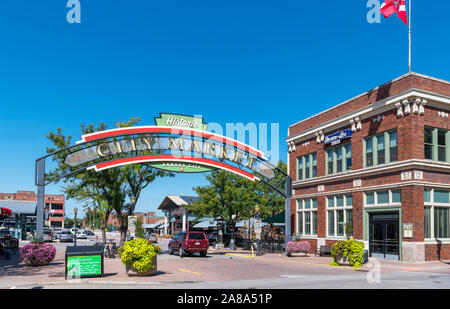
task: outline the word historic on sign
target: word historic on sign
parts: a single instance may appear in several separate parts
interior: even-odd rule
[[[158,126],[179,127],[201,130],[202,131],[206,131],[207,128],[207,124],[203,123],[203,118],[200,116],[191,116],[174,114],[160,113],[160,117],[155,117],[155,122]]]

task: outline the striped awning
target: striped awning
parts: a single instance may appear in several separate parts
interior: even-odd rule
[[[37,204],[36,202],[28,201],[3,200],[1,200],[0,203],[0,208],[6,208],[10,209],[13,215],[15,214],[20,215],[36,215]]]

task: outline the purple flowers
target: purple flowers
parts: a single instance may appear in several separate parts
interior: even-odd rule
[[[40,243],[31,243],[24,246],[20,249],[20,254],[21,260],[27,265],[33,266],[46,265],[50,263],[54,259],[56,252],[56,250],[54,246],[50,244]]]
[[[303,253],[307,254],[310,250],[311,246],[309,242],[307,241],[289,241],[287,244],[287,251],[289,255],[293,253]]]

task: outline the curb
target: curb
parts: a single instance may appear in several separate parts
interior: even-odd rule
[[[8,286],[4,286],[0,287],[0,289],[14,289],[27,286],[33,287],[36,286],[44,286],[61,285],[68,286],[80,284],[86,284],[99,285],[103,284],[110,285],[153,285],[178,284],[185,284],[200,283],[205,281],[196,281],[192,280],[186,281],[145,281],[141,282],[135,281],[127,281],[105,280],[100,281],[92,280],[88,280],[80,282],[75,281],[53,282],[39,282],[23,283],[15,284]]]

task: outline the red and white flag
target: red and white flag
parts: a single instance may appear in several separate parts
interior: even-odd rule
[[[406,24],[408,24],[406,9],[405,0],[387,0],[381,5],[380,10],[380,12],[387,18],[391,16],[392,14],[397,13],[397,16]]]

